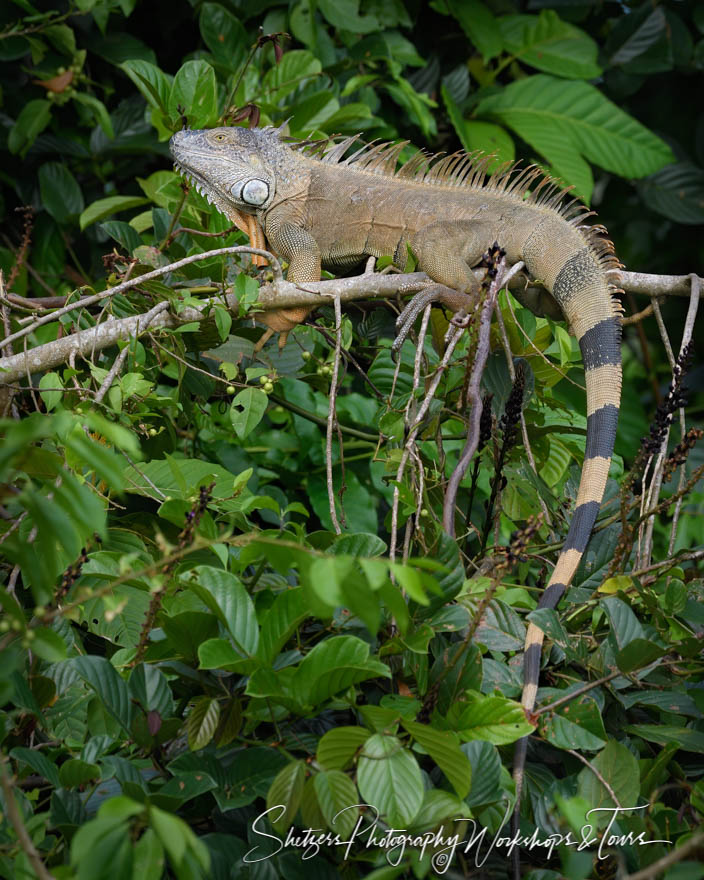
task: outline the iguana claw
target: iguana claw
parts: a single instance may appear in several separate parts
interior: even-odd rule
[[[454,312],[462,310],[468,311],[474,303],[474,299],[471,295],[457,291],[443,285],[433,285],[420,291],[411,299],[397,319],[396,323],[397,335],[392,345],[392,356],[397,355],[401,347],[408,336],[417,318],[427,305],[435,303],[446,306]]]

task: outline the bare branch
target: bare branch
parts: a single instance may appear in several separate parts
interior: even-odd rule
[[[95,295],[83,297],[78,301],[70,304],[38,319],[5,339],[4,344],[7,345],[35,331],[38,327],[52,322],[62,315],[98,302],[138,286],[146,281],[152,280],[189,264],[216,256],[222,256],[240,253],[249,253],[266,257],[270,262],[276,283],[284,279],[279,261],[270,252],[259,249],[242,246],[236,247],[221,248],[187,257],[134,278],[125,281]]]
[[[257,307],[264,311],[302,306],[316,307],[323,302],[323,295],[338,291],[341,304],[363,299],[381,298],[386,299],[419,290],[428,284],[428,276],[422,272],[399,274],[366,273],[348,278],[308,283],[304,286],[281,280],[281,271],[277,262],[271,262],[276,282],[261,286]],[[32,372],[45,370],[66,362],[72,350],[85,356],[92,350],[98,351],[113,344],[118,340],[134,336],[140,315],[122,319],[109,320],[100,325],[7,358],[0,358],[0,385],[8,384]],[[5,339],[3,346],[34,331],[38,327],[54,321],[63,314],[101,301],[157,277],[199,260],[238,253],[252,253],[271,258],[269,252],[247,247],[228,247],[191,256],[124,282],[100,293],[79,300],[40,318]],[[614,274],[614,280],[627,290],[639,293],[690,295],[691,276],[662,276],[622,272]],[[175,316],[161,314],[153,321],[152,326],[174,328],[187,321],[200,320],[203,316],[194,309],[188,309]],[[238,309],[237,297],[229,293],[224,299],[231,309]],[[524,279],[516,275],[508,287],[524,285]],[[203,300],[203,311],[222,299]]]
[[[334,294],[335,328],[335,350],[332,375],[329,396],[329,404],[326,428],[326,477],[330,515],[333,528],[336,534],[342,534],[336,511],[333,476],[332,453],[332,446],[333,432],[336,426],[336,397],[338,386],[342,344],[342,315],[339,295]],[[340,454],[342,458],[342,443],[339,444]]]
[[[470,421],[466,444],[449,481],[443,506],[443,528],[449,535],[454,536],[454,509],[459,486],[476,451],[479,442],[480,422],[483,405],[479,388],[482,374],[489,354],[489,334],[491,319],[499,289],[509,282],[512,277],[518,274],[523,267],[523,263],[517,263],[506,273],[505,268],[505,261],[503,258],[499,264],[497,276],[492,282],[481,312],[478,344],[467,394],[467,400],[471,404]]]

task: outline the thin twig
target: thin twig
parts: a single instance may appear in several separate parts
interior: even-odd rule
[[[335,349],[331,382],[329,394],[329,402],[326,429],[326,477],[330,516],[333,528],[336,534],[341,534],[341,528],[337,517],[333,477],[332,452],[332,445],[333,433],[336,423],[336,400],[342,345],[342,317],[340,297],[336,294],[334,298],[335,326]],[[340,456],[342,456],[342,444],[339,444]],[[339,492],[343,492],[343,484]]]
[[[566,751],[581,762],[594,774],[610,796],[616,806],[622,810],[622,806],[615,792],[608,782],[595,766],[575,750],[567,749]]]
[[[126,344],[122,351],[118,355],[99,389],[95,395],[95,403],[100,404],[111,386],[114,380],[121,370],[129,353],[130,345]]]
[[[438,366],[418,412],[415,423],[408,435],[397,471],[392,504],[392,524],[390,546],[390,559],[394,561],[396,546],[396,531],[398,519],[399,487],[413,445],[425,418],[444,373],[448,366],[454,350],[465,328],[457,325],[451,325],[448,335],[446,347],[442,360]]]
[[[698,309],[701,289],[701,280],[697,275],[691,274],[691,298],[683,332],[681,348],[688,344],[691,339]],[[682,490],[686,479],[686,461],[681,464],[678,488],[679,496],[676,501],[674,510],[668,547],[668,555],[672,555],[676,539],[679,518],[683,502]],[[680,419],[682,438],[686,433],[686,429],[684,408],[680,408]]]
[[[704,833],[700,832],[695,834],[676,849],[645,868],[635,873],[626,875],[624,880],[653,880],[668,868],[686,858],[691,853],[704,846]]]
[[[577,697],[593,689],[618,677],[623,677],[624,673],[619,670],[615,671],[570,693],[543,707],[541,707],[533,712],[533,717],[537,717],[555,709],[564,704],[572,701]]]
[[[27,857],[39,880],[55,880],[54,876],[50,873],[44,864],[28,832],[16,803],[12,784],[6,770],[8,762],[7,758],[0,758],[0,785],[3,791],[7,812],[7,816],[16,834],[20,847]]]
[[[450,477],[443,505],[443,529],[454,538],[454,512],[459,486],[465,475],[479,442],[480,424],[483,403],[480,391],[480,382],[489,352],[491,316],[495,306],[499,289],[507,284],[523,267],[523,262],[518,262],[506,273],[504,257],[497,266],[497,275],[491,282],[488,293],[482,308],[479,324],[479,337],[473,366],[467,393],[467,400],[471,407],[467,440],[456,466]]]
[[[55,320],[63,315],[75,310],[98,302],[121,293],[134,287],[195,262],[214,257],[243,253],[255,254],[269,259],[274,276],[275,282],[283,281],[283,273],[278,259],[268,251],[244,246],[235,246],[216,249],[187,257],[123,282],[92,296],[84,297],[79,300],[38,319],[32,324],[18,331],[5,339],[5,345],[23,337],[33,332],[40,327]]]

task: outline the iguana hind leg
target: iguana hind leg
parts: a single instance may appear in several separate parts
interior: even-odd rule
[[[412,251],[417,260],[418,268],[427,273],[433,280],[451,289],[465,293],[474,292],[479,288],[471,268],[479,262],[483,254],[493,242],[491,230],[484,222],[464,221],[438,221],[422,228],[414,234],[409,243]]]
[[[468,311],[475,303],[480,288],[470,267],[477,264],[492,241],[490,230],[483,223],[468,221],[438,221],[419,230],[411,239],[409,243],[419,268],[427,273],[437,284],[422,290],[412,298],[397,320],[397,335],[392,351],[397,352],[407,337],[417,317],[428,304],[435,303],[443,305],[455,312],[462,310]]]

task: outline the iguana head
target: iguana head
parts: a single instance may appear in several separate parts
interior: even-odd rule
[[[182,130],[173,135],[170,141],[170,148],[177,169],[191,180],[199,192],[222,212],[237,222],[238,215],[255,213],[268,207],[274,198],[276,183],[275,169],[277,155],[283,152],[276,129],[247,129],[235,127],[222,127],[208,130]]]

